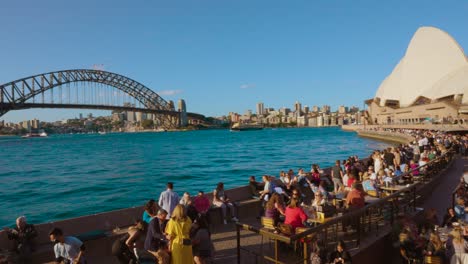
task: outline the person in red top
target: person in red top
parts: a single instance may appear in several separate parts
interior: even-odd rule
[[[349,174],[347,184],[347,186],[352,186],[356,181],[356,179],[354,175],[353,174]]]
[[[287,224],[291,225],[294,229],[298,227],[304,227],[303,223],[307,220],[307,216],[301,207],[298,206],[298,200],[294,198],[290,200],[290,204],[286,207],[285,212],[285,219],[284,223]]]
[[[354,182],[351,190],[348,194],[346,198],[346,204],[349,209],[357,209],[361,208],[365,206],[365,198],[364,193],[359,186],[359,182]]]
[[[204,193],[203,191],[199,191],[198,195],[194,199],[193,203],[195,208],[199,214],[205,215],[208,211],[210,207],[210,202],[208,198]]]

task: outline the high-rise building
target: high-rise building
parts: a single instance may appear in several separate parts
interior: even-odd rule
[[[81,113],[79,113],[79,119],[82,120],[83,118],[83,114]]]
[[[308,114],[310,110],[308,106],[304,106],[303,110],[305,115],[307,115]]]
[[[313,106],[313,112],[317,113],[318,112],[320,111],[320,108],[317,106]]]
[[[32,120],[31,121],[31,128],[34,129],[38,129],[40,128],[40,124],[39,120],[35,119],[34,119]]]
[[[326,105],[325,104],[322,108],[322,112],[327,113],[329,113],[331,109],[330,106]]]
[[[256,108],[256,112],[257,116],[263,116],[265,113],[264,104],[262,102],[258,102],[260,103],[257,103]]]
[[[301,109],[302,107],[300,102],[296,101],[294,106],[294,110],[296,113],[300,113],[301,111]]]
[[[180,113],[180,126],[187,126],[188,122],[186,107],[186,104],[184,100],[182,99],[181,98],[178,102],[178,110]]]
[[[339,105],[338,113],[343,114],[345,114],[347,111],[347,107],[346,107],[342,105],[340,107]]]

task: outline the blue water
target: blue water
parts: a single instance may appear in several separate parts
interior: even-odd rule
[[[173,181],[177,192],[190,191],[193,195],[197,190],[211,191],[219,181],[223,181],[227,188],[246,184],[250,175],[255,175],[259,181],[263,174],[278,175],[280,170],[304,168],[309,169],[312,163],[317,163],[324,167],[331,166],[336,159],[344,159],[351,155],[368,156],[372,150],[387,147],[386,143],[360,138],[355,133],[342,131],[338,128],[300,128],[296,129],[267,129],[259,131],[233,132],[222,130],[179,132],[111,134],[103,135],[54,135],[47,138],[22,139],[18,137],[0,137],[0,227],[14,224],[14,219],[20,215],[26,215],[31,222],[39,223],[85,215],[144,204],[150,198],[158,198],[167,181]]]

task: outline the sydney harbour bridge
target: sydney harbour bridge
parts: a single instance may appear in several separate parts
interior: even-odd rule
[[[147,113],[152,115],[156,125],[168,129],[176,128],[184,125],[186,118],[203,120],[205,116],[194,113],[186,113],[184,109],[175,110],[174,102],[165,100],[155,92],[142,84],[125,76],[110,72],[100,70],[82,69],[73,69],[44,73],[16,80],[0,85],[0,117],[9,111],[15,110],[37,108],[95,109],[104,110],[129,111]]]

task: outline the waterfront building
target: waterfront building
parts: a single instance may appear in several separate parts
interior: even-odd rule
[[[291,112],[289,108],[283,107],[279,109],[279,111],[282,116],[286,116]]]
[[[31,120],[31,128],[34,129],[39,129],[40,127],[40,121],[35,118],[36,119]]]
[[[317,112],[316,113],[320,111],[320,108],[317,106],[313,106],[313,112]]]
[[[324,116],[321,114],[320,113],[317,117],[317,127],[321,127],[324,126]]]
[[[304,115],[296,118],[297,126],[300,127],[304,127],[308,126],[308,120],[309,120],[307,115]]]
[[[262,102],[258,102],[260,103],[257,103],[256,108],[256,112],[257,116],[263,116],[265,113],[264,104]]]
[[[343,114],[347,113],[348,112],[348,108],[342,105],[340,107],[339,105],[338,113]]]
[[[437,28],[431,27],[421,27],[414,34],[403,57],[395,67],[390,75],[385,78],[379,87],[374,98],[364,101],[368,106],[369,117],[365,121],[370,124],[408,124],[428,122],[433,123],[451,123],[468,121],[468,99],[466,81],[468,77],[468,60],[459,44],[447,33]]]
[[[325,113],[329,113],[331,111],[331,107],[328,105],[324,105],[322,108],[322,112]]]
[[[296,101],[294,105],[294,112],[297,117],[301,116],[301,111],[302,107],[300,102]]]
[[[304,106],[303,111],[305,115],[308,115],[310,110],[308,106]]]
[[[29,130],[31,129],[31,121],[29,120],[25,121],[23,121],[19,123],[20,127],[24,129]]]

